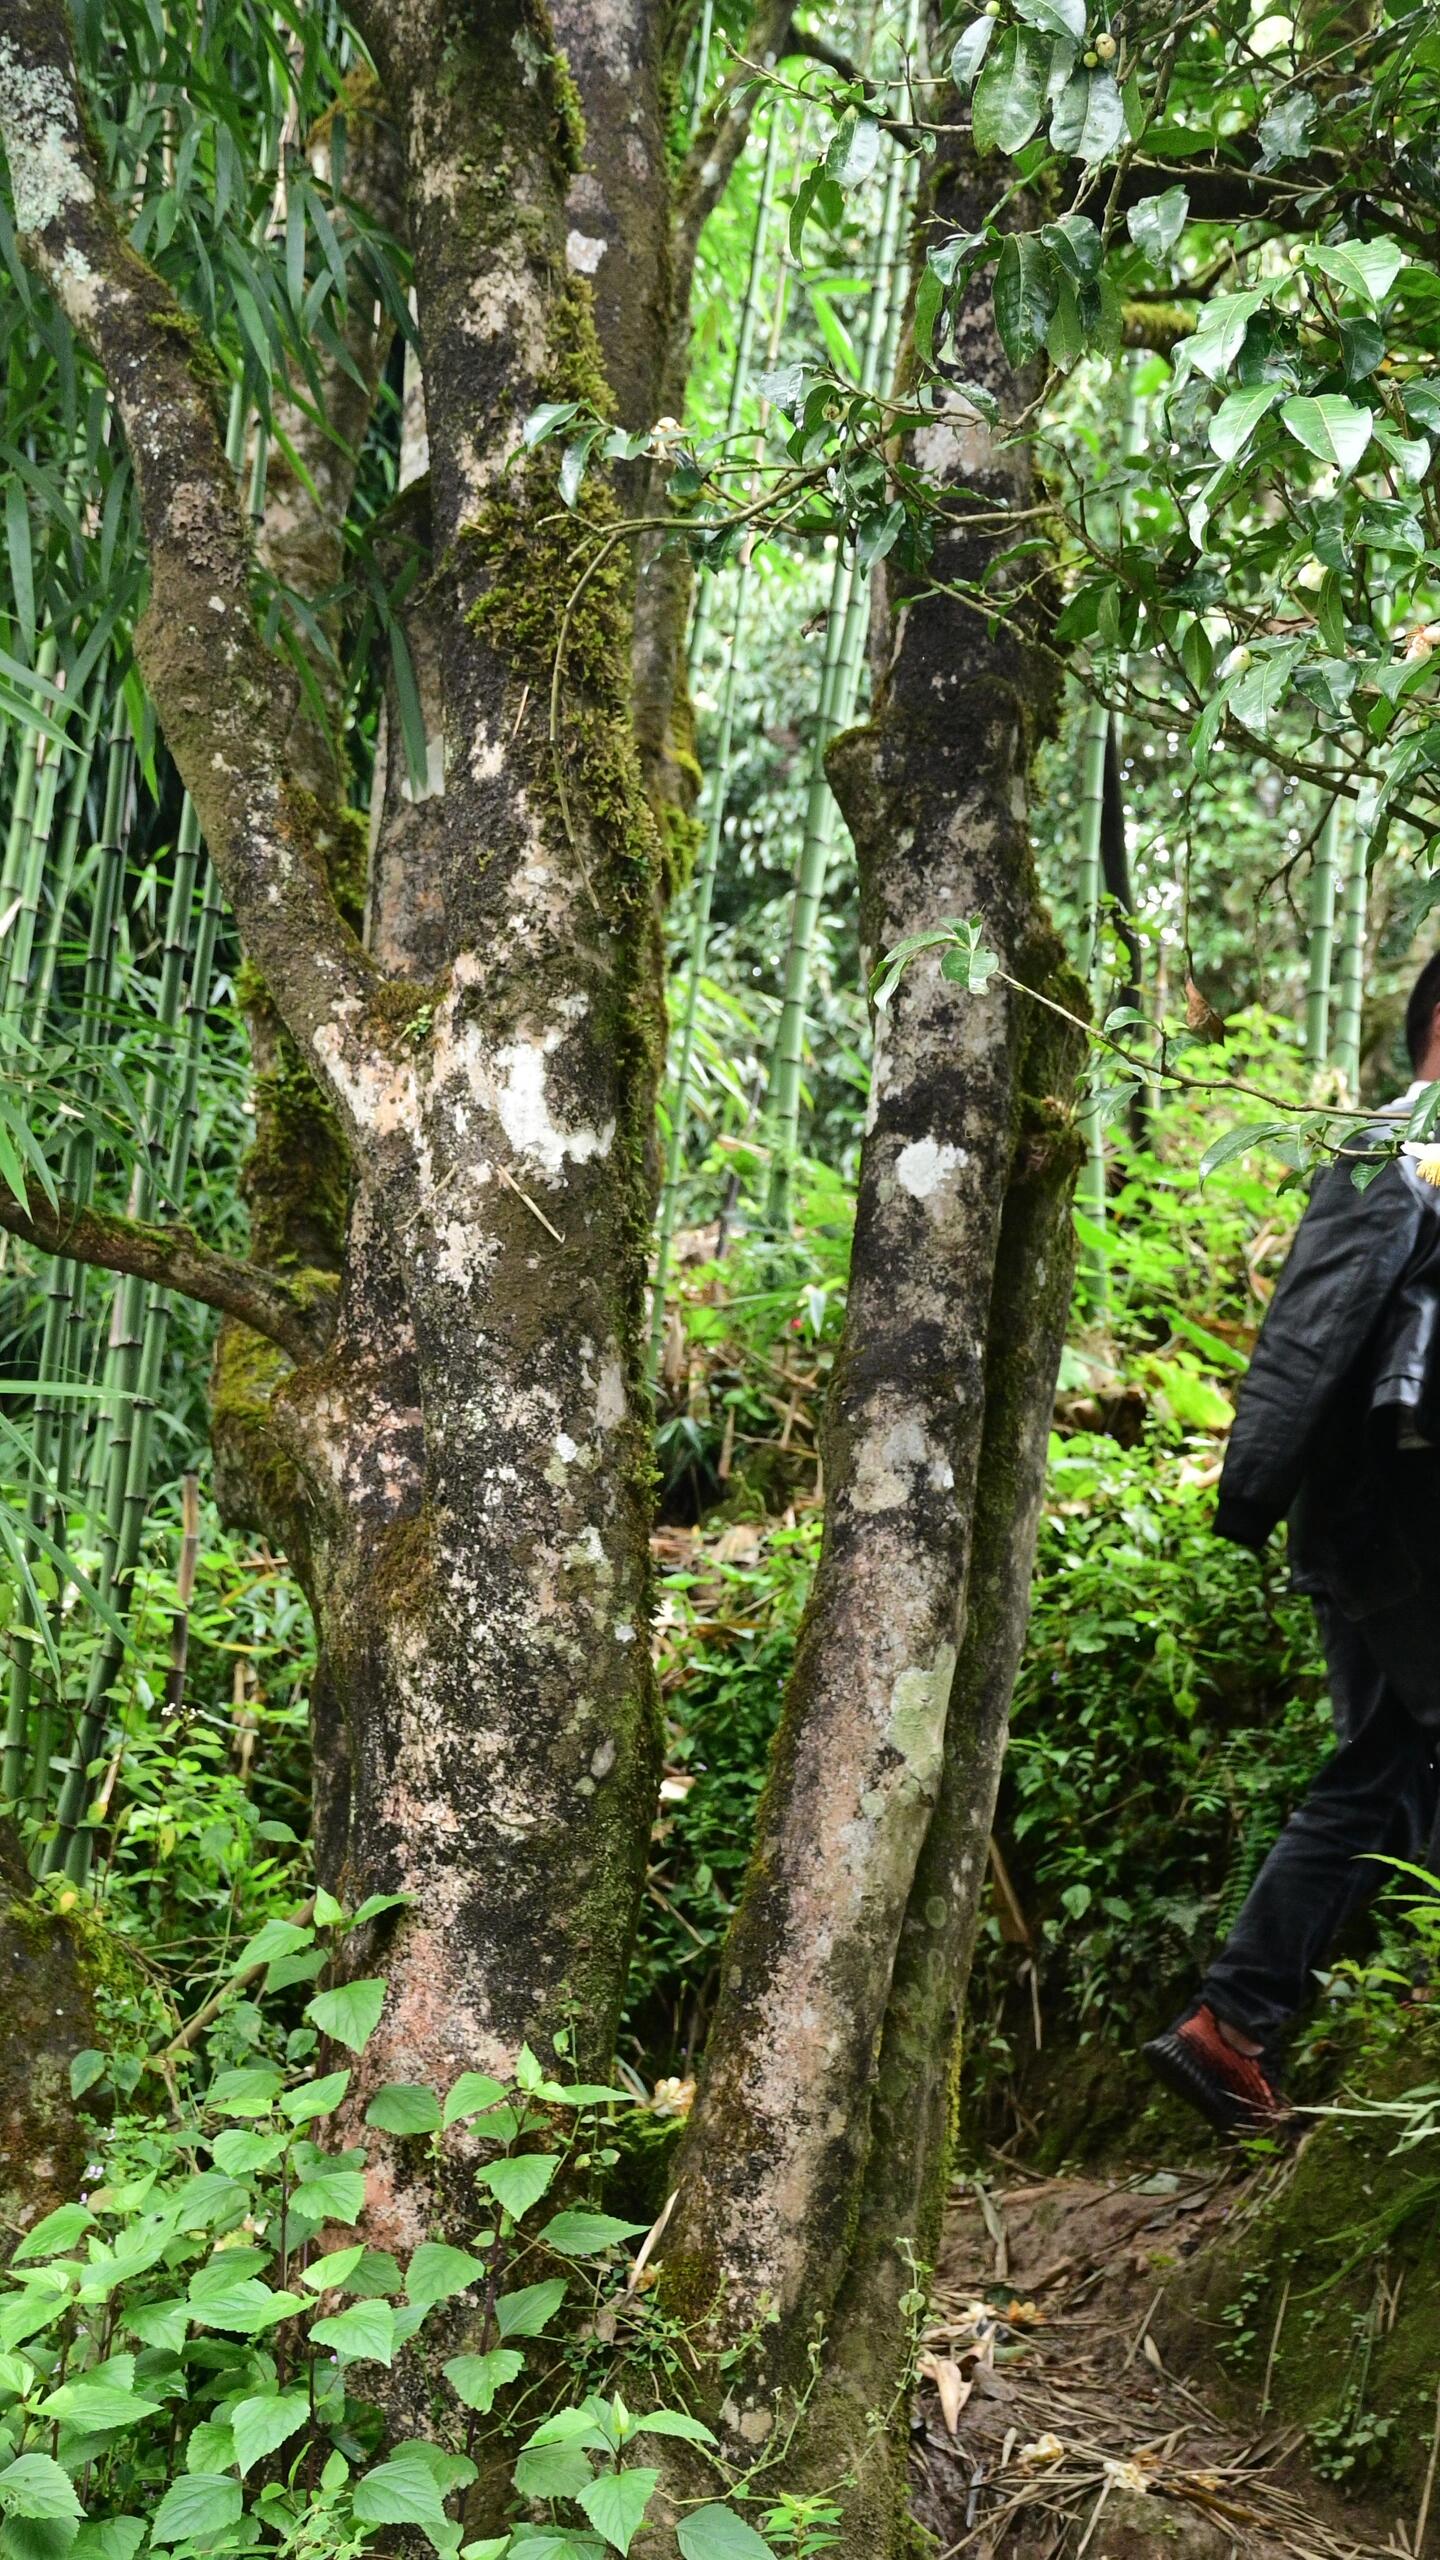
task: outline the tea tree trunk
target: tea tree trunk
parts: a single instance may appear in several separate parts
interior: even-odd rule
[[[663,2278],[671,2302],[734,2358],[722,2416],[736,2456],[764,2447],[806,2392],[814,2343],[823,2340],[822,2382],[801,2435],[801,2467],[812,2485],[851,2469],[843,2549],[872,2556],[894,2547],[900,2501],[883,2431],[904,2391],[907,2256],[933,2251],[943,2190],[959,2023],[1031,1564],[1045,1441],[1071,1274],[1067,1203],[1079,1153],[1070,1112],[1077,1044],[1062,1024],[1010,985],[971,996],[942,979],[933,953],[914,964],[877,1020],[846,1324],[827,1409],[825,1542],[782,1718],[750,1872],[728,1946],[701,2094],[686,2130]],[[832,748],[830,767],[858,849],[863,952],[870,966],[906,934],[978,915],[1008,979],[1077,1001],[1033,882],[1025,809],[1029,759],[1053,705],[1047,662],[1016,628],[992,627],[970,602],[891,579],[874,615],[875,717]],[[974,588],[1000,545],[966,518],[988,503],[1026,501],[1029,466],[956,388],[915,438],[910,458],[949,493],[932,578]],[[1017,388],[978,300],[958,326],[954,374],[1016,407]],[[934,211],[946,228],[975,229],[983,194],[968,169],[943,175]]]

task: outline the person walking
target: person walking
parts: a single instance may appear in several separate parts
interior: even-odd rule
[[[1416,1082],[1370,1132],[1359,1184],[1353,1153],[1319,1174],[1267,1312],[1240,1394],[1217,1496],[1216,1533],[1259,1552],[1286,1517],[1293,1585],[1315,1601],[1333,1705],[1336,1745],[1274,1846],[1189,2010],[1141,2049],[1154,2074],[1223,2131],[1257,2131],[1286,2114],[1276,2049],[1344,1924],[1377,1894],[1395,1857],[1440,1870],[1436,1838],[1440,1799],[1440,1303],[1440,1142],[1383,1155],[1374,1146],[1386,1117],[1405,1116],[1425,1086],[1440,1079],[1440,953],[1421,972],[1406,1009],[1406,1041]]]

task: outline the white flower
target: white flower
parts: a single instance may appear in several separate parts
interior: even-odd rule
[[[1440,1141],[1406,1141],[1403,1146],[1403,1153],[1412,1162],[1419,1177],[1433,1187],[1440,1189]]]

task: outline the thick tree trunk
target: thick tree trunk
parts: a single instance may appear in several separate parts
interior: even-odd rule
[[[764,1799],[754,1860],[729,1944],[702,2094],[686,2130],[664,2275],[669,2300],[722,2348],[744,2350],[723,2410],[736,2455],[763,2445],[807,2382],[812,2341],[828,2336],[827,2379],[809,2419],[802,2468],[816,2478],[866,2444],[865,2412],[885,2409],[903,2372],[903,2242],[932,2247],[945,2163],[953,2058],[1011,1681],[1024,1620],[1043,1452],[1070,1273],[1066,1210],[1077,1153],[1069,1116],[1076,1048],[1023,993],[961,994],[928,955],[912,966],[878,1023],[847,1317],[827,1418],[827,1534]],[[911,594],[901,580],[879,607],[876,717],[833,749],[830,763],[860,857],[863,947],[871,964],[907,933],[978,915],[1008,977],[1054,993],[1061,955],[1040,908],[1027,844],[1026,781],[1032,750],[1053,706],[1040,654],[957,599]],[[958,390],[916,438],[915,459],[954,495],[932,567],[937,580],[976,581],[1000,545],[966,523],[967,501],[1024,504],[1029,484],[1024,447],[1001,445]],[[1018,391],[979,296],[957,330],[956,374],[1015,408]],[[943,177],[936,210],[946,228],[976,229],[986,193],[970,171]],[[894,2482],[857,2501],[847,2551],[884,2551]]]
[[[0,2052],[0,2259],[7,2258],[21,2235],[54,2207],[78,2195],[86,2157],[71,2092],[69,2068],[76,2054],[95,2043],[93,2008],[65,1918],[32,1897],[32,1879],[11,1828],[0,1825],[0,1975],[6,1990],[5,2037]]]

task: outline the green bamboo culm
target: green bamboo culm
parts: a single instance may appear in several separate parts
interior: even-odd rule
[[[1319,1069],[1328,1063],[1330,1046],[1330,1018],[1334,956],[1337,886],[1341,856],[1343,803],[1338,793],[1329,800],[1316,842],[1312,868],[1307,925],[1307,980],[1305,1010],[1305,1052],[1308,1063]]]
[[[23,1545],[28,1562],[64,1543],[63,1509],[52,1481],[62,1433],[72,1431],[75,1406],[62,1392],[82,1274],[79,1266],[55,1256],[48,1267],[40,1365],[32,1421]],[[109,955],[116,882],[101,845],[95,871],[74,1092],[78,1121],[64,1148],[60,1174],[60,1193],[67,1201],[88,1201],[87,1155],[93,1160],[93,1129],[88,1118],[95,1087],[96,1001]],[[94,761],[95,731],[102,700],[101,678],[97,677],[85,732],[74,756],[51,895],[53,911],[37,975],[42,983],[28,1003],[27,1036],[38,1042],[44,1026],[66,910],[69,904],[85,800]],[[10,1642],[3,1752],[0,1756],[0,1800],[15,1806],[35,1784],[30,1762],[30,1704],[37,1651],[27,1634],[17,1633]],[[111,815],[111,796],[107,786],[106,821]]]
[[[767,1222],[778,1232],[788,1228],[793,1171],[798,1151],[809,989],[816,934],[834,840],[837,811],[825,771],[825,753],[832,739],[853,720],[863,668],[868,579],[841,541],[835,551],[801,845],[796,868],[781,1003],[769,1069],[766,1117],[770,1161],[766,1205]],[[911,164],[897,152],[888,170],[878,233],[875,281],[867,316],[860,375],[861,391],[874,393],[893,340],[894,304],[899,292],[899,253],[911,190]],[[919,7],[911,0],[903,37],[907,56],[915,51]]]
[[[717,734],[707,776],[708,798],[706,825],[693,882],[693,910],[685,987],[676,1053],[664,1179],[657,1218],[647,1370],[652,1384],[658,1371],[666,1317],[668,1284],[688,1123],[699,991],[706,964],[711,916],[727,803],[743,620],[750,570],[748,543],[736,564],[731,594],[732,617],[721,677]],[[772,110],[763,159],[755,228],[737,331],[726,417],[726,438],[734,436],[740,420],[752,361],[773,207],[781,127],[780,112]],[[708,640],[713,612],[714,577],[706,571],[699,582],[690,645],[691,679]]]
[[[1105,703],[1089,703],[1083,715],[1081,745],[1080,858],[1077,885],[1080,912],[1078,965],[1091,999],[1092,1014],[1099,1020],[1105,1012],[1101,912],[1102,890],[1102,836],[1106,766],[1111,716]],[[1079,1205],[1094,1230],[1103,1230],[1107,1213],[1106,1152],[1103,1125],[1094,1101],[1087,1101],[1081,1114],[1087,1150],[1077,1189]],[[1097,1311],[1103,1313],[1108,1287],[1108,1261],[1103,1240],[1087,1242],[1082,1262]]]
[[[1369,830],[1357,810],[1350,829],[1340,913],[1335,978],[1335,1017],[1331,1061],[1339,1073],[1349,1096],[1357,1095],[1359,1081],[1368,889]]]

